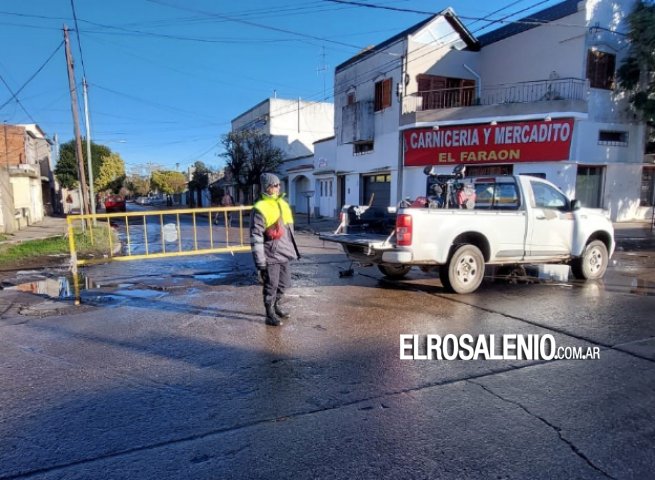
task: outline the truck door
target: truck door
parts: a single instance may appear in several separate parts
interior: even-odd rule
[[[530,200],[532,209],[529,225],[527,252],[527,257],[535,259],[566,257],[570,254],[572,248],[574,221],[567,197],[550,184],[536,180],[530,180],[531,194]]]
[[[511,260],[522,261],[525,256],[525,243],[527,226],[525,205],[521,204],[519,193],[515,180],[511,177],[501,178],[496,179],[492,178],[484,178],[476,179],[474,184],[476,192],[475,209],[480,210],[489,210],[493,212],[493,223],[496,236],[493,243],[496,247],[492,253],[492,260],[499,259],[506,262]]]

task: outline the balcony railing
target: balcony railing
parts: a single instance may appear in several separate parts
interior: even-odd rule
[[[452,88],[419,92],[405,96],[403,106],[403,113],[479,105],[488,105],[512,103],[527,103],[560,100],[584,100],[587,89],[586,80],[575,78],[563,78],[559,79],[535,81],[490,86],[483,89],[479,99],[475,87]]]

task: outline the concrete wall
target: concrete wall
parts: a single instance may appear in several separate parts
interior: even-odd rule
[[[20,229],[32,224],[43,220],[43,209],[42,192],[40,178],[24,175],[10,175],[10,182],[12,186],[14,209],[18,213],[17,220],[17,227]]]
[[[585,11],[580,11],[575,14],[546,25],[529,30],[484,47],[480,53],[479,66],[483,87],[487,86],[548,79],[553,71],[561,78],[571,77],[578,78],[585,78],[585,38],[587,29],[585,25]],[[563,26],[564,24],[579,25],[575,27]]]
[[[270,98],[252,108],[232,121],[232,129],[254,129],[262,131],[273,136],[273,144],[282,150],[286,158],[292,158],[310,155],[313,153],[313,142],[332,135],[334,126],[334,109],[331,103],[284,99]]]
[[[25,154],[25,128],[13,125],[3,125],[0,129],[0,165],[7,167],[15,166],[21,163],[26,163]]]
[[[11,233],[16,230],[15,219],[15,209],[13,199],[13,193],[8,172],[5,168],[0,167],[0,233]]]
[[[277,99],[270,99],[270,128],[269,133],[274,136],[276,145],[284,151],[287,157],[295,157],[313,154],[313,143],[317,140],[333,135],[334,125],[334,108],[331,103],[317,102],[310,102],[299,100]]]

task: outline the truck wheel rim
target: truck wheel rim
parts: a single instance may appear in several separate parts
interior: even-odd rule
[[[458,279],[463,283],[467,283],[471,282],[477,277],[478,267],[476,259],[472,255],[467,255],[462,257],[458,263],[456,271]]]
[[[599,248],[594,248],[590,251],[589,258],[589,268],[592,273],[596,273],[602,268],[603,260],[603,256]]]

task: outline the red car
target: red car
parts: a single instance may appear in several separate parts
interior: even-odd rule
[[[120,212],[126,212],[126,203],[124,197],[117,195],[110,195],[104,200],[105,213]]]

